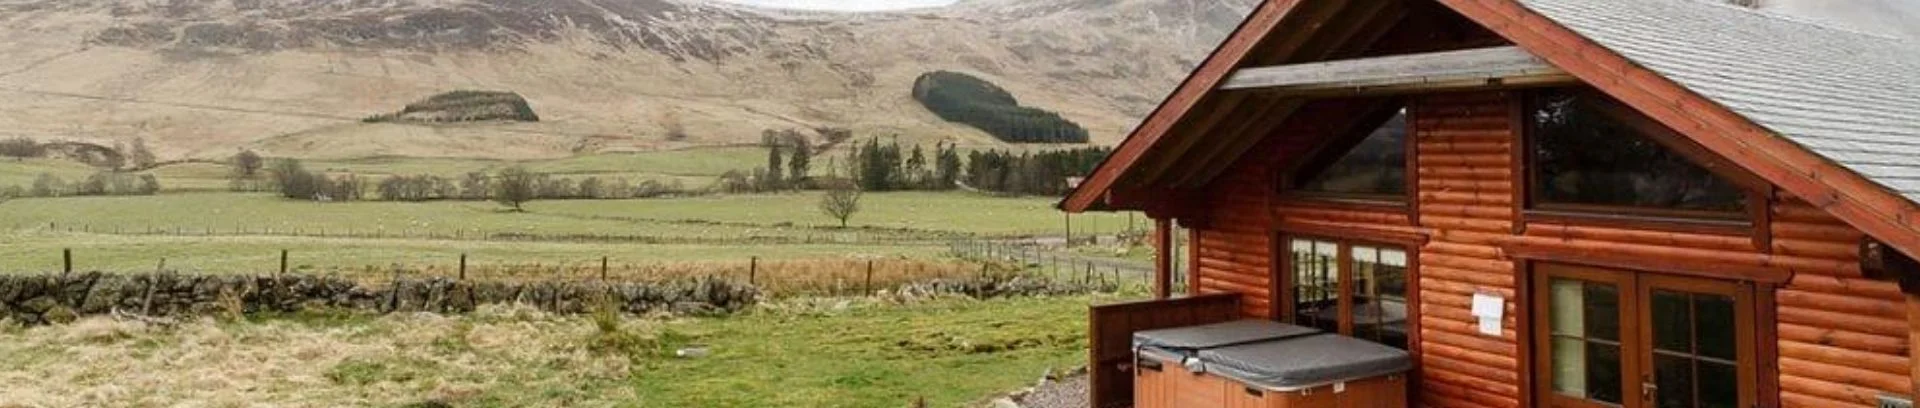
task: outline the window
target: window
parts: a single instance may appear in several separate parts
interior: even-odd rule
[[[1749,194],[1665,143],[1688,143],[1659,125],[1598,94],[1576,90],[1555,89],[1532,94],[1526,111],[1531,197],[1535,208],[1589,210],[1594,207],[1639,209],[1682,216],[1739,217],[1745,214]]]
[[[1406,111],[1402,109],[1385,119],[1384,123],[1371,128],[1370,132],[1356,144],[1340,150],[1340,156],[1329,156],[1331,160],[1320,166],[1311,166],[1296,181],[1295,190],[1313,195],[1345,196],[1387,200],[1404,201],[1408,191],[1407,164],[1408,160],[1407,143],[1408,124]]]
[[[1407,252],[1402,248],[1322,240],[1298,238],[1287,241],[1290,255],[1291,313],[1293,323],[1348,335],[1404,349],[1408,348],[1409,262]]]
[[[1545,276],[1537,290],[1542,294],[1546,330],[1541,336],[1541,374],[1548,379],[1539,382],[1552,406],[1611,406],[1633,408],[1728,408],[1749,406],[1754,397],[1754,347],[1750,336],[1755,327],[1751,297],[1740,285],[1728,282],[1559,265],[1538,265]]]

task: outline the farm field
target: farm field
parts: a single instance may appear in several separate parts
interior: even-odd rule
[[[597,316],[555,316],[521,307],[488,307],[467,316],[408,314],[382,316],[322,314],[256,317],[243,322],[193,321],[170,327],[98,317],[68,325],[28,328],[0,325],[0,393],[0,401],[28,406],[166,406],[170,405],[421,406],[498,407],[541,406],[614,407],[901,407],[924,398],[930,407],[977,405],[994,394],[1030,384],[1045,371],[1073,368],[1084,360],[1084,306],[1107,298],[1078,296],[987,300],[942,299],[895,302],[873,300],[801,301],[767,304],[745,314],[724,318],[656,319]],[[673,357],[677,349],[704,347],[711,354],[695,358]]]
[[[294,406],[871,407],[977,405],[993,395],[1030,384],[1044,372],[1083,365],[1086,304],[1139,295],[1131,277],[1121,284],[1128,294],[971,300],[961,298],[835,297],[892,292],[896,285],[984,275],[1095,279],[1074,265],[1042,267],[956,256],[949,245],[1069,234],[1067,220],[1047,197],[1006,197],[965,191],[864,193],[846,228],[821,211],[822,191],[607,200],[534,200],[517,213],[490,201],[314,202],[283,199],[276,193],[228,192],[230,168],[217,162],[182,162],[147,169],[163,185],[159,195],[20,198],[0,201],[0,273],[58,273],[70,265],[76,271],[265,275],[279,271],[284,250],[288,272],[337,276],[380,285],[400,276],[522,281],[610,281],[709,278],[751,282],[766,292],[766,303],[727,317],[559,316],[523,306],[489,306],[469,315],[393,314],[323,311],[156,325],[137,319],[94,317],[63,326],[29,327],[0,322],[0,401],[38,406],[290,405]],[[359,176],[370,185],[388,176],[425,174],[449,177],[519,166],[556,177],[649,180],[702,190],[728,171],[765,166],[766,150],[756,147],[713,147],[666,152],[618,153],[518,162],[478,159],[382,157],[304,161],[308,170]],[[29,186],[42,172],[78,183],[96,170],[57,160],[0,161],[0,186]],[[1110,235],[1148,228],[1147,221],[1122,214],[1088,214],[1071,218],[1071,236]],[[711,356],[674,358],[675,349],[703,346]],[[1097,281],[1121,282],[1121,272],[1103,265]]]

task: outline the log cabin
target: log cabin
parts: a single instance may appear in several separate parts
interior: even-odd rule
[[[1138,366],[1135,332],[1244,319],[1283,322],[1398,348],[1410,355],[1405,404],[1435,407],[1906,407],[1920,391],[1920,269],[1912,259],[1920,256],[1920,45],[1705,0],[1266,0],[1059,205],[1064,211],[1142,211],[1155,221],[1156,300],[1094,307],[1090,312],[1091,395],[1096,407],[1133,406]],[[1181,297],[1172,297],[1173,251],[1185,251],[1191,278]],[[1184,248],[1173,247],[1176,224],[1188,234]]]

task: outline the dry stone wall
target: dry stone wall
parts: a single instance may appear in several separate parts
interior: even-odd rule
[[[0,275],[0,317],[27,324],[61,323],[81,316],[119,312],[151,316],[188,316],[230,313],[291,312],[313,309],[347,309],[377,312],[414,312],[465,313],[483,304],[524,303],[557,313],[584,313],[606,300],[628,313],[724,314],[742,310],[758,302],[763,294],[755,287],[715,278],[645,283],[576,281],[518,282],[470,282],[443,278],[401,279],[375,286],[337,277],[304,275],[267,276],[151,274],[122,275],[93,272],[73,274]]]

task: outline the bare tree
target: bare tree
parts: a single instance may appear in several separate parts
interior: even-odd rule
[[[836,180],[830,184],[826,193],[819,204],[820,209],[827,215],[838,220],[842,228],[847,227],[849,218],[859,211],[859,201],[862,194],[857,185],[849,181],[841,180]]]
[[[540,178],[538,174],[530,172],[523,168],[516,166],[501,170],[493,180],[493,199],[500,204],[512,207],[513,211],[517,212],[524,211],[522,205],[526,202],[531,201],[538,193]]]
[[[250,150],[243,149],[230,160],[233,167],[235,174],[238,178],[251,179],[257,175],[260,169],[264,167],[264,159],[256,153]]]

